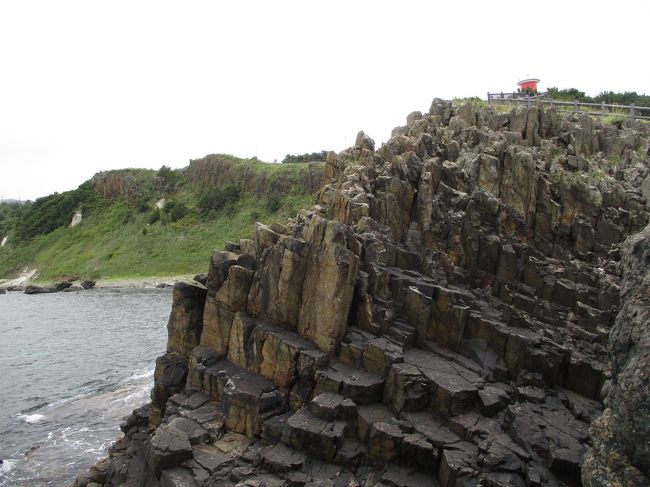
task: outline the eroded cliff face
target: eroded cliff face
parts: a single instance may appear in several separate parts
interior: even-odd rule
[[[362,132],[351,149],[329,156],[318,204],[284,225],[257,225],[254,237],[212,254],[208,275],[175,284],[167,353],[157,360],[152,403],[136,411],[123,426],[126,436],[111,448],[110,457],[76,484],[94,480],[106,485],[238,485],[495,486],[580,485],[583,459],[590,443],[589,425],[601,412],[601,389],[610,379],[608,411],[624,416],[644,405],[642,397],[624,406],[628,385],[630,359],[618,359],[626,332],[620,316],[613,334],[614,369],[611,377],[607,339],[619,308],[621,243],[648,224],[648,209],[642,190],[648,179],[649,126],[605,127],[586,116],[566,116],[533,106],[502,114],[468,105],[458,108],[436,98],[428,114],[413,113],[380,149]],[[645,450],[619,442],[626,455],[642,456]],[[638,294],[633,285],[625,283],[623,298]],[[604,452],[596,438],[596,456]]]
[[[583,481],[586,486],[650,486],[650,227],[646,227],[644,231],[628,239],[625,244],[622,265],[623,278],[621,289],[622,306],[610,335],[609,344],[612,361],[612,380],[605,399],[606,410],[591,426],[593,446],[583,464]]]

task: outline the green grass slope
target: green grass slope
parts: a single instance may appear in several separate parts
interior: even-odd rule
[[[313,205],[322,172],[322,164],[270,164],[224,156],[209,156],[199,161],[192,161],[189,167],[178,170],[163,167],[160,171],[129,170],[100,173],[74,191],[43,198],[25,206],[0,209],[0,238],[8,234],[8,243],[0,249],[0,278],[11,278],[26,268],[38,268],[38,281],[51,281],[70,276],[99,279],[118,279],[181,275],[203,272],[207,269],[210,250],[223,248],[225,242],[251,237],[256,221],[283,223],[301,209]],[[84,214],[82,222],[74,227],[68,226],[74,210],[80,206]],[[165,203],[162,209],[155,207],[164,197]]]

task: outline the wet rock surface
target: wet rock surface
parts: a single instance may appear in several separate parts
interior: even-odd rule
[[[639,189],[648,178],[649,127],[631,124],[622,129],[536,107],[515,109],[510,115],[435,99],[427,115],[415,111],[380,149],[362,132],[352,148],[328,158],[318,204],[283,225],[257,225],[253,237],[213,253],[207,277],[175,284],[167,353],[158,359],[151,405],[135,412],[124,424],[125,436],[112,447],[102,475],[79,477],[77,484],[164,486],[298,486],[302,485],[363,486],[542,486],[604,485],[605,471],[627,461],[624,479],[647,476],[647,346],[646,234],[623,247],[624,240],[648,225],[648,205]],[[608,391],[605,415],[590,426],[602,411],[601,391]],[[627,353],[633,339],[636,353]]]

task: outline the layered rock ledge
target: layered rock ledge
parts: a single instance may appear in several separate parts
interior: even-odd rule
[[[520,108],[506,114],[434,99],[428,114],[413,112],[380,149],[362,132],[351,149],[329,156],[318,204],[283,225],[257,225],[254,236],[212,253],[207,275],[175,283],[167,352],[157,360],[151,404],[134,411],[122,427],[126,435],[111,447],[110,456],[76,481],[76,485],[185,486],[361,486],[551,486],[604,484],[610,469],[625,464],[627,478],[647,480],[648,394],[647,233],[622,242],[648,225],[650,126],[630,123],[624,127],[602,125],[587,116],[564,115],[537,107]],[[605,414],[588,429],[603,410],[603,392],[608,393]]]

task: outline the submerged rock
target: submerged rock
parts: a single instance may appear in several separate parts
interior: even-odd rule
[[[73,286],[74,280],[67,280],[58,282],[52,285],[42,285],[30,284],[25,287],[24,292],[26,294],[35,294],[54,293],[63,291],[67,290]]]
[[[54,293],[60,291],[54,286],[47,286],[31,284],[26,286],[24,290],[24,294],[35,294]]]

